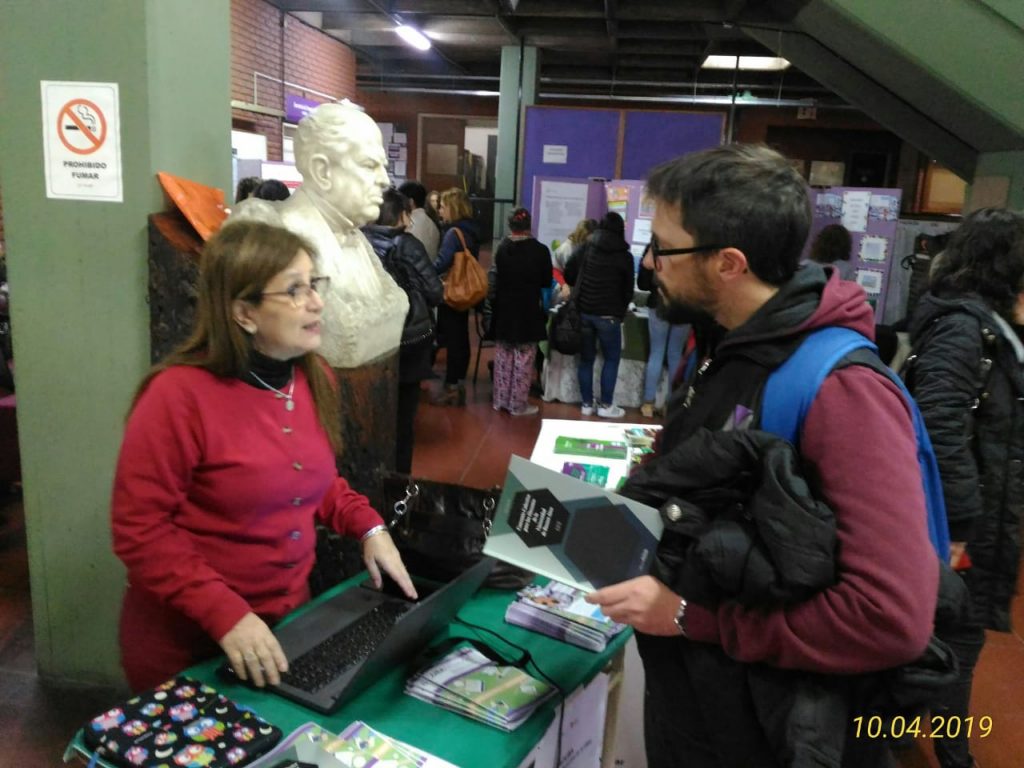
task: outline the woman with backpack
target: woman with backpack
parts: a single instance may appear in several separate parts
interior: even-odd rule
[[[398,411],[396,427],[396,471],[411,473],[415,415],[419,401],[420,383],[431,375],[432,347],[435,329],[431,310],[442,302],[443,286],[421,242],[406,230],[410,220],[408,199],[394,188],[384,192],[377,223],[363,227],[363,231],[385,268],[395,281],[407,294],[409,307],[402,333],[399,361]]]
[[[634,291],[634,261],[624,235],[625,228],[622,216],[610,211],[601,220],[596,230],[589,236],[583,249],[571,257],[565,268],[565,281],[574,288],[582,322],[582,343],[577,370],[582,403],[581,412],[585,417],[595,412],[593,378],[596,352],[599,345],[604,359],[600,377],[600,398],[596,405],[597,416],[604,418],[618,418],[624,415],[623,409],[613,403],[614,392],[621,354],[622,323]]]
[[[959,723],[967,718],[974,668],[985,641],[985,630],[1010,631],[1010,605],[1017,582],[1020,559],[1021,516],[1024,509],[1024,344],[1020,341],[1024,322],[1024,214],[992,208],[974,211],[953,234],[933,269],[929,292],[918,302],[911,325],[912,354],[903,373],[924,417],[939,464],[952,542],[951,563],[967,584],[972,603],[955,640],[950,642],[961,664],[959,678],[931,714]],[[933,740],[941,768],[966,768],[973,765],[965,728],[958,737]]]

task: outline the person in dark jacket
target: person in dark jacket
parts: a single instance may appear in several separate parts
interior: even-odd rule
[[[443,286],[421,242],[404,230],[409,221],[408,200],[393,188],[384,192],[377,224],[364,226],[363,231],[387,271],[408,296],[409,308],[403,329],[399,357],[398,411],[396,427],[396,471],[407,473],[411,471],[414,436],[414,422],[420,394],[420,382],[430,376],[434,327],[431,309],[439,305],[443,298]]]
[[[546,319],[541,303],[541,290],[550,286],[552,279],[551,255],[549,249],[531,236],[531,215],[525,208],[517,208],[508,217],[509,234],[499,245],[494,256],[492,295],[491,299],[493,335],[496,343],[494,363],[493,409],[509,411],[513,415],[531,415],[538,412],[538,406],[528,404],[528,397],[537,347],[535,343],[545,337]]]
[[[981,209],[970,214],[952,235],[933,272],[929,292],[918,302],[911,325],[912,353],[904,372],[925,420],[939,463],[952,540],[952,564],[966,581],[973,606],[961,628],[961,639],[953,644],[960,664],[960,678],[934,712],[954,721],[967,717],[974,668],[985,641],[985,630],[1010,631],[1010,605],[1019,576],[1021,515],[1024,508],[1024,348],[1018,334],[1024,322],[1024,214],[996,209]],[[965,728],[958,738],[936,740],[935,751],[943,768],[959,768],[973,765]]]
[[[447,350],[444,390],[433,402],[439,405],[466,405],[465,380],[470,358],[469,323],[469,310],[454,310],[444,303],[438,307],[438,332]],[[462,189],[453,187],[440,194],[439,213],[447,228],[444,233],[434,267],[437,274],[444,276],[452,266],[455,253],[463,249],[460,233],[473,257],[479,259],[479,236],[477,226],[473,218],[473,208],[468,196]]]
[[[633,625],[646,672],[645,735],[649,768],[731,768],[782,765],[772,753],[750,689],[733,684],[749,664],[801,671],[833,679],[896,668],[920,657],[930,641],[936,608],[940,565],[928,537],[925,501],[910,410],[897,385],[852,355],[826,377],[804,420],[798,450],[805,476],[813,479],[814,494],[835,514],[837,538],[834,581],[796,604],[748,608],[731,599],[709,609],[651,574],[604,588],[587,597],[612,619]],[[715,349],[672,394],[664,429],[650,465],[671,464],[675,450],[699,429],[736,430],[758,427],[765,380],[815,328],[843,325],[871,337],[875,319],[861,287],[810,263],[797,269],[812,217],[806,184],[781,155],[765,147],[734,144],[680,157],[653,170],[646,187],[654,206],[652,246],[644,265],[656,271],[663,315],[668,321],[705,314],[727,330]],[[843,766],[883,766],[887,742],[855,734],[852,719],[865,709],[851,687],[845,703],[852,717],[829,718],[827,728],[845,730]],[[715,455],[701,455],[701,466],[715,462]]]
[[[598,344],[604,360],[600,376],[600,399],[596,405],[597,415],[604,418],[618,418],[624,415],[623,409],[613,403],[613,399],[621,354],[623,318],[633,297],[634,283],[634,261],[624,236],[624,222],[619,214],[610,211],[601,219],[596,230],[589,236],[582,252],[571,257],[565,268],[565,280],[577,293],[577,302],[582,322],[582,347],[579,355],[578,374],[583,416],[594,414],[595,407],[593,388],[594,366]]]

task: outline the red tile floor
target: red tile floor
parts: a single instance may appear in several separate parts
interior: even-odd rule
[[[42,768],[59,765],[63,748],[75,729],[90,716],[106,708],[115,697],[110,691],[67,691],[43,685],[36,675],[33,653],[28,571],[21,500],[15,497],[0,501],[0,768]],[[544,402],[537,417],[515,417],[494,411],[490,405],[490,387],[486,364],[490,350],[485,350],[478,385],[468,384],[468,405],[462,409],[431,406],[428,398],[439,386],[437,381],[425,383],[422,404],[417,417],[414,473],[420,476],[484,487],[502,483],[510,454],[530,455],[542,418],[579,418],[578,406]],[[974,715],[990,715],[994,722],[990,737],[973,744],[981,768],[1021,768],[1024,764],[1024,636],[1024,598],[1018,598],[1013,611],[1018,634],[991,634],[978,668],[974,702]],[[928,744],[922,739],[900,758],[901,768],[938,768]],[[644,421],[636,410],[628,410],[625,421]]]

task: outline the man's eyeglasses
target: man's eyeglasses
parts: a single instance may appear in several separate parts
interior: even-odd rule
[[[652,236],[650,243],[650,249],[654,266],[656,271],[662,271],[662,266],[661,259],[663,258],[694,253],[719,250],[728,246],[714,244],[691,247],[687,248],[665,249],[661,249],[655,236]]]
[[[296,309],[307,303],[314,293],[321,296],[329,289],[330,281],[329,275],[312,277],[309,284],[303,283],[296,284],[283,291],[266,291],[258,293],[257,297],[278,296],[288,296]]]

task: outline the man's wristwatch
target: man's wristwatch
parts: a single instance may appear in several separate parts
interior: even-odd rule
[[[685,617],[687,606],[687,602],[685,598],[680,598],[680,602],[673,620],[683,637],[687,637]]]

